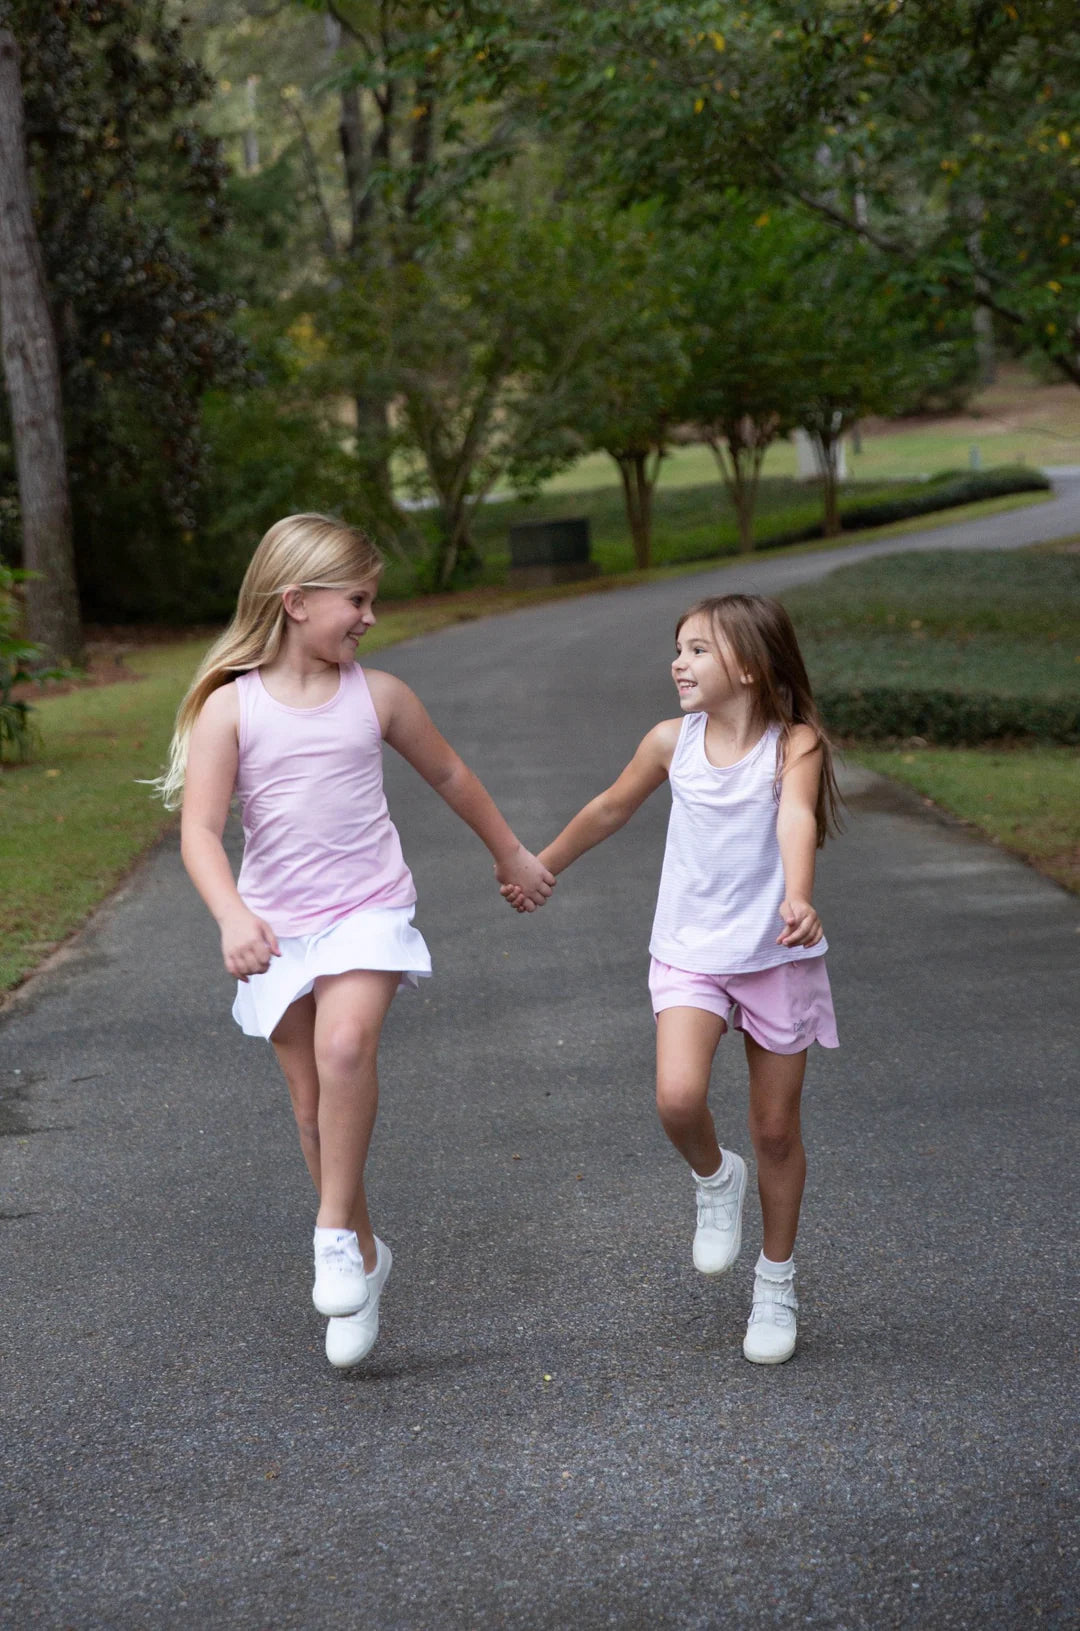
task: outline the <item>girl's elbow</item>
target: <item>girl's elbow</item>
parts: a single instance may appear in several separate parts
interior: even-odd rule
[[[626,823],[633,811],[622,802],[605,794],[600,796],[594,801],[593,810],[598,824],[602,826],[606,834],[614,833]]]
[[[425,778],[434,791],[444,798],[450,800],[472,786],[476,779],[474,774],[460,757],[454,754],[433,768]]]
[[[781,806],[777,821],[777,833],[790,832],[797,835],[807,829],[816,830],[817,823],[815,810],[811,805],[802,803],[793,803],[785,807]]]
[[[189,858],[195,858],[204,852],[207,847],[221,846],[223,841],[223,827],[221,833],[208,825],[191,817],[181,821],[180,847],[182,860],[187,864]]]

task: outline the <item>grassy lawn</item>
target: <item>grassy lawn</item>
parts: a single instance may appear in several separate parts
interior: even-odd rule
[[[0,990],[12,986],[86,917],[172,819],[136,780],[158,772],[177,704],[205,643],[187,641],[142,653],[129,665],[139,680],[80,690],[42,701],[33,712],[43,740],[32,764],[4,767],[0,777],[0,866],[6,882],[0,907]]]
[[[848,749],[849,756],[868,768],[904,782],[945,809],[971,823],[1063,885],[1080,894],[1080,758],[1075,749],[1064,747],[1031,747],[1004,751],[993,749],[897,748],[889,750]]]
[[[1080,555],[1059,546],[1042,546],[1014,552],[899,555],[840,569],[821,583],[791,592],[783,597],[796,623],[814,684],[821,688],[900,685],[1052,698],[1080,696]]]
[[[1080,697],[1080,555],[1068,541],[1015,552],[904,555],[840,569],[823,582],[785,594],[816,686],[898,685],[1060,698]],[[852,757],[869,768],[903,781],[948,811],[969,822],[1070,889],[1080,892],[1080,757],[1075,748],[1050,744],[959,748],[909,742],[895,746],[848,745]]]

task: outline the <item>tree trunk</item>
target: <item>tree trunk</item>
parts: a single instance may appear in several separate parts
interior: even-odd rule
[[[467,571],[479,563],[479,557],[470,535],[471,510],[465,500],[451,501],[442,504],[440,537],[436,549],[433,574],[436,588],[443,591],[451,588],[455,574],[460,571]]]
[[[347,86],[340,93],[341,114],[339,124],[339,135],[350,214],[349,253],[353,259],[364,260],[370,250],[369,237],[373,200],[370,188],[369,159],[361,98],[356,86]]]
[[[0,28],[0,330],[16,457],[26,570],[38,574],[26,584],[27,631],[31,640],[42,647],[51,662],[78,662],[82,649],[81,623],[76,582],[65,450],[58,350],[46,293],[44,265],[34,223],[27,161],[18,48],[10,29]]]
[[[838,500],[839,481],[838,476],[838,460],[839,438],[835,436],[815,436],[820,455],[824,510],[823,523],[823,535],[828,538],[839,536],[841,529]]]
[[[728,429],[723,442],[715,437],[707,438],[707,444],[713,453],[719,468],[736,516],[740,552],[747,554],[754,551],[754,521],[759,474],[768,442],[760,446],[747,444],[738,432]],[[723,454],[726,445],[727,459]]]
[[[627,516],[637,570],[647,570],[651,565],[652,500],[656,477],[648,474],[648,452],[612,454],[618,466],[623,485]]]
[[[381,392],[358,390],[354,399],[357,419],[356,460],[361,485],[367,501],[375,513],[389,517],[395,515],[390,468],[390,453],[391,439],[388,403]]]
[[[410,221],[415,217],[422,201],[428,178],[427,171],[433,155],[435,131],[435,104],[436,82],[433,74],[428,72],[421,75],[416,83],[412,135],[410,146],[410,165],[412,172],[405,200],[405,214]]]
[[[756,493],[756,484],[747,479],[747,473],[744,467],[745,450],[729,449],[732,471],[730,490],[736,514],[740,553],[751,553],[754,548],[754,516]]]
[[[383,118],[373,138],[365,116],[363,94],[356,84],[343,86],[339,99],[340,113],[338,130],[349,215],[347,256],[363,269],[386,262],[389,250],[378,234],[386,223],[381,214],[376,220],[376,199],[372,184],[372,165],[390,158],[392,95],[377,101]],[[354,395],[357,424],[357,471],[365,508],[375,529],[404,560],[409,529],[394,499],[391,463],[390,401],[386,392],[361,382]],[[331,59],[341,48],[346,27],[341,19],[327,12],[324,21],[326,45]],[[348,29],[350,40],[356,35]]]
[[[975,335],[975,347],[978,366],[978,382],[982,387],[995,383],[997,378],[997,364],[993,314],[987,307],[977,306],[973,314],[973,324]]]

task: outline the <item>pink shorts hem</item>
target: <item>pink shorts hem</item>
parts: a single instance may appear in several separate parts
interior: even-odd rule
[[[707,974],[679,969],[653,958],[650,965],[649,986],[655,1015],[672,1007],[691,1007],[707,1011],[747,1034],[768,1051],[779,1054],[803,1053],[813,1042],[830,1049],[839,1046],[831,994],[824,956],[790,961],[751,973]]]

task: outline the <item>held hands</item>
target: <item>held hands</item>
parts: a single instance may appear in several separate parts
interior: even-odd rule
[[[779,913],[785,924],[785,929],[777,938],[776,944],[787,946],[812,946],[822,939],[823,931],[819,916],[809,901],[790,896],[782,902]]]
[[[494,866],[494,871],[502,895],[513,908],[520,912],[531,912],[543,905],[556,885],[556,878],[534,855],[519,844],[517,850]]]
[[[269,968],[271,956],[280,956],[280,950],[274,930],[264,921],[243,907],[221,920],[221,943],[225,969],[246,984],[249,975],[263,973]]]

